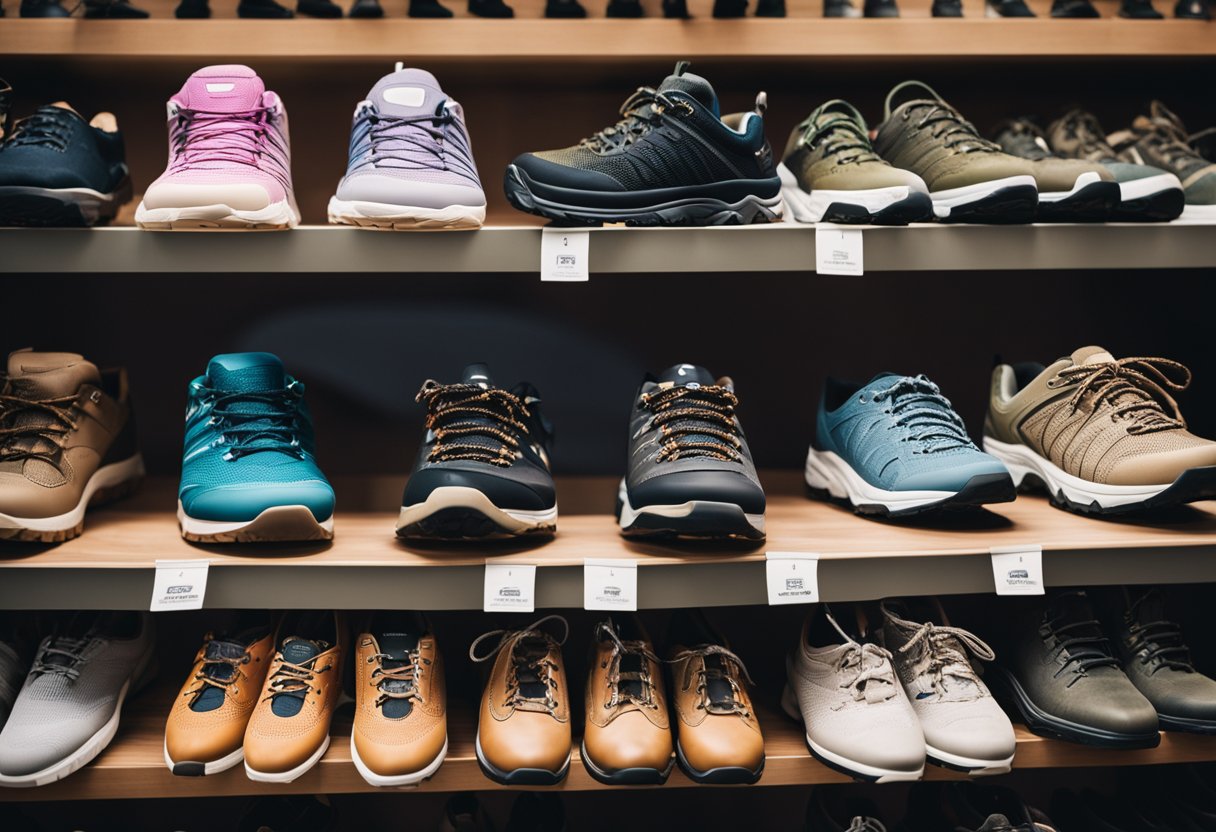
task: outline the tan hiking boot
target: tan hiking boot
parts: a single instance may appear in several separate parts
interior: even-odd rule
[[[1084,513],[1111,514],[1185,503],[1216,497],[1216,442],[1191,435],[1171,393],[1186,389],[1192,377],[1187,367],[1168,359],[1135,357],[1117,360],[1102,347],[1085,347],[1045,368],[1037,364],[1000,365],[994,370],[989,409],[984,428],[984,449],[1005,463],[1018,485],[1030,478],[1045,485],[1055,505]]]
[[[122,369],[102,371],[78,354],[22,351],[9,355],[6,381],[0,393],[0,538],[53,543],[70,539],[82,533],[86,508],[132,493],[144,476],[144,466],[137,448],[126,373]]]

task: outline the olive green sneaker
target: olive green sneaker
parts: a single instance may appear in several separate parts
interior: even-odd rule
[[[1038,207],[1036,219],[1041,222],[1102,222],[1112,218],[1120,200],[1120,189],[1112,173],[1099,163],[1076,159],[1063,159],[1053,153],[1041,129],[1027,118],[1004,121],[994,132],[993,138],[1005,152],[1030,161],[1038,189]]]
[[[1172,395],[1190,385],[1191,373],[1183,364],[1163,358],[1132,357],[1117,360],[1102,347],[1085,347],[1045,367],[1035,363],[999,366],[994,370],[983,440],[984,450],[1004,463],[1017,485],[1042,484],[1056,506],[1083,513],[1114,514],[1186,503],[1216,497],[1216,443],[1191,434]]]
[[[1110,135],[1107,139],[1124,161],[1161,168],[1176,175],[1180,180],[1185,193],[1185,206],[1180,217],[1184,219],[1216,220],[1216,165],[1199,154],[1190,143],[1186,129],[1181,120],[1158,100],[1150,104],[1150,115],[1137,117],[1130,128]]]
[[[792,131],[778,170],[782,185],[782,196],[792,215],[799,222],[865,223],[899,225],[932,219],[933,213],[927,186],[917,174],[893,167],[874,152],[863,116],[852,106],[841,99],[824,103]]]
[[[1035,178],[1029,161],[1005,154],[998,145],[979,136],[974,126],[927,85],[917,81],[906,81],[892,89],[885,102],[884,121],[878,128],[873,145],[878,154],[893,165],[919,175],[928,186],[935,215],[944,222],[1027,223],[1034,221],[1038,198]]]
[[[1069,112],[1048,126],[1046,137],[1051,150],[1060,157],[1101,163],[1114,177],[1120,188],[1120,201],[1111,219],[1121,221],[1168,221],[1178,218],[1183,210],[1185,200],[1182,185],[1177,176],[1160,168],[1122,161],[1108,141],[1100,123],[1093,114],[1078,109]]]

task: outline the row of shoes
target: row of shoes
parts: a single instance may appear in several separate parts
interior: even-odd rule
[[[859,11],[850,0],[824,0],[824,17],[839,17],[895,18],[900,16],[897,0],[864,0],[863,8]],[[1102,17],[1090,0],[1052,0],[1050,15],[1054,18],[1097,18]],[[1033,18],[1037,16],[1024,0],[986,0],[985,11],[987,17]],[[1151,0],[1121,0],[1117,16],[1130,19],[1163,19],[1163,15],[1155,9]],[[1174,9],[1174,18],[1206,21],[1211,19],[1210,0],[1177,0]],[[931,11],[932,17],[957,18],[963,16],[962,0],[933,0]]]
[[[513,206],[564,225],[708,225],[768,222],[789,214],[795,221],[897,224],[922,221],[1005,223],[1129,220],[1216,219],[1216,170],[1208,131],[1191,136],[1177,117],[1157,101],[1127,129],[1107,136],[1091,113],[1072,111],[1043,132],[1025,118],[1000,127],[991,142],[931,88],[913,80],[898,85],[886,97],[883,121],[872,133],[857,108],[839,99],[824,103],[795,128],[777,165],[764,132],[767,97],[761,93],[752,112],[722,116],[713,86],[682,63],[657,88],[641,87],[621,108],[622,120],[570,148],[521,154],[507,167],[504,187]],[[301,221],[292,186],[289,133],[284,103],[248,66],[230,65],[201,68],[169,102],[169,163],[164,173],[148,187],[136,212],[136,224],[148,230],[289,229]],[[330,222],[378,230],[477,229],[484,223],[486,204],[461,106],[442,90],[433,74],[401,66],[380,80],[355,109],[347,169],[327,207]],[[120,133],[112,115],[103,113],[88,122],[62,101],[19,120],[0,149],[0,225],[92,225],[112,219],[132,194]]]
[[[1191,434],[1171,394],[1187,387],[1191,373],[1176,361],[1147,357],[1116,358],[1100,347],[1085,347],[1046,366],[1030,363],[996,366],[981,451],[941,389],[927,377],[880,373],[866,384],[826,379],[805,468],[805,483],[819,496],[848,501],[859,514],[899,517],[1013,501],[1019,486],[1041,484],[1058,507],[1088,514],[1123,514],[1216,497],[1216,443]],[[268,353],[219,354],[189,386],[178,513],[182,536],[194,542],[216,543],[327,540],[333,537],[335,493],[316,461],[316,443],[303,383],[288,375],[280,358]],[[12,352],[0,398],[0,461],[11,466],[0,482],[0,538],[56,543],[81,534],[87,508],[132,493],[144,477],[125,370],[102,371],[76,353]],[[557,529],[557,494],[550,464],[554,432],[536,388],[525,381],[508,390],[495,384],[485,364],[471,364],[454,384],[427,380],[416,397],[426,410],[425,433],[404,490],[395,533],[405,540],[474,540],[552,535]],[[623,535],[653,538],[764,540],[766,501],[737,411],[739,400],[733,381],[692,364],[678,364],[643,380],[632,400],[626,472],[617,491],[616,514]]]
[[[342,7],[330,0],[298,0],[295,11],[272,0],[237,0],[237,17],[255,19],[290,19],[297,15],[334,20],[343,16]],[[131,5],[129,0],[94,0],[85,4],[85,18],[149,18],[148,13]],[[22,0],[19,9],[20,16],[28,18],[63,18],[72,16],[72,10],[63,6],[60,0]],[[513,18],[516,11],[502,0],[468,0],[468,13],[475,17],[498,19]],[[407,17],[430,19],[454,18],[453,12],[437,0],[408,0]],[[546,0],[543,17],[558,19],[581,19],[587,16],[586,8],[577,0]],[[645,12],[639,0],[608,0],[605,17],[632,19],[644,17]],[[211,17],[210,0],[180,0],[173,14],[179,19],[205,19]],[[353,0],[347,15],[353,19],[379,19],[386,15],[379,0]],[[711,16],[721,19],[744,17],[749,0],[715,0]],[[759,17],[786,17],[785,0],[757,0],[755,15]],[[672,19],[692,19],[686,0],[662,0],[662,15]],[[4,9],[0,5],[0,17],[4,17]]]

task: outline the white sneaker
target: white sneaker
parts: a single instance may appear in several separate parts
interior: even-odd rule
[[[896,677],[889,652],[876,644],[862,643],[847,635],[832,617],[826,605],[822,605],[806,618],[798,648],[787,661],[788,682],[782,697],[782,707],[791,717],[805,721],[807,743],[812,753],[822,762],[859,780],[881,783],[922,778],[926,752],[925,742],[917,717]],[[834,629],[844,643],[813,647],[811,639],[835,641]]]
[[[991,661],[995,654],[986,643],[967,631],[949,626],[939,603],[933,598],[931,610],[917,610],[916,621],[925,620],[924,624],[916,624],[905,603],[883,602],[883,644],[892,651],[894,665],[921,725],[930,761],[975,775],[1000,774],[1010,771],[1016,745],[1012,724],[977,674],[968,657],[968,652],[982,661]]]

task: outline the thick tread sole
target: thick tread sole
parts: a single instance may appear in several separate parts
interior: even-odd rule
[[[987,196],[973,202],[952,207],[950,215],[939,219],[944,223],[1011,224],[1028,224],[1034,222],[1038,204],[1038,189],[1031,185],[1017,185],[1000,189]]]
[[[556,772],[543,769],[529,768],[522,768],[509,771],[498,769],[484,759],[478,737],[475,748],[475,754],[479,767],[487,778],[502,785],[513,786],[558,786],[566,779],[570,766],[569,756],[562,768]]]
[[[49,531],[40,531],[28,529],[14,529],[0,528],[0,540],[22,542],[49,543],[62,543],[80,536],[84,528],[84,518],[72,528]],[[144,477],[139,476],[108,487],[98,489],[92,496],[87,505],[87,509],[97,508],[111,502],[128,497],[137,492],[143,483]]]
[[[1094,516],[1114,516],[1156,510],[1216,498],[1216,465],[1186,470],[1166,489],[1143,501],[1108,507],[1103,507],[1098,502],[1084,503],[1069,499],[1061,489],[1051,494],[1042,479],[1033,473],[1028,473],[1022,482],[1022,490],[1048,490],[1049,501],[1057,507],[1080,514]]]
[[[107,224],[114,219],[121,207],[133,197],[129,180],[125,180],[112,192],[105,195],[107,199],[99,199],[88,194],[57,193],[53,190],[28,187],[0,187],[0,226],[29,227],[88,227]]]
[[[947,498],[936,502],[911,508],[891,511],[887,506],[879,504],[855,504],[849,498],[837,499],[824,489],[807,486],[807,492],[816,499],[842,503],[852,507],[855,513],[862,516],[888,518],[901,518],[933,513],[975,509],[985,505],[1015,501],[1018,492],[1009,474],[986,474],[973,477],[959,491]]]
[[[905,199],[890,205],[876,212],[872,212],[862,205],[833,202],[827,207],[822,221],[840,224],[905,225],[915,222],[927,222],[933,219],[932,199],[925,193],[912,193]]]
[[[373,219],[363,217],[330,216],[329,223],[355,226],[361,229],[381,231],[471,231],[481,229],[482,223],[463,220],[442,221],[426,219],[406,220]]]
[[[475,508],[451,507],[437,511],[426,517],[396,530],[397,537],[406,540],[426,540],[471,541],[533,537],[548,537],[556,534],[556,523],[517,531],[503,527],[494,520]]]
[[[690,514],[680,517],[674,517],[647,513],[644,506],[638,509],[636,518],[630,528],[621,528],[621,534],[628,538],[673,539],[692,540],[728,540],[758,542],[766,540],[765,532],[754,527],[741,507],[723,503],[704,503],[697,505]],[[618,523],[622,515],[623,505],[618,497],[615,512]]]
[[[1079,223],[1104,222],[1110,219],[1120,204],[1120,190],[1117,182],[1098,181],[1090,183],[1068,198],[1053,202],[1039,201],[1036,218],[1039,222],[1070,222]]]
[[[199,533],[182,530],[182,536],[187,541],[201,543],[272,543],[328,541],[333,539],[333,531],[326,528],[314,518],[309,508],[299,506],[289,506],[264,510],[256,519],[236,530],[213,533]]]
[[[1172,188],[1137,199],[1120,202],[1112,212],[1111,219],[1118,221],[1141,222],[1166,222],[1179,218],[1185,206],[1185,193],[1177,189]]]
[[[765,768],[763,759],[758,769],[752,770],[739,766],[724,766],[702,771],[693,768],[687,760],[677,739],[676,748],[676,756],[682,772],[690,779],[699,784],[716,785],[749,785],[757,783],[761,778]]]
[[[666,782],[675,763],[674,754],[669,760],[665,769],[637,767],[612,771],[608,771],[597,766],[587,753],[585,743],[583,741],[580,745],[580,755],[584,768],[592,778],[607,785],[662,785]]]
[[[287,223],[276,224],[272,223],[249,223],[236,220],[214,220],[183,219],[165,222],[146,222],[138,224],[141,229],[151,231],[232,231],[241,232],[282,231],[289,230],[292,226]]]

